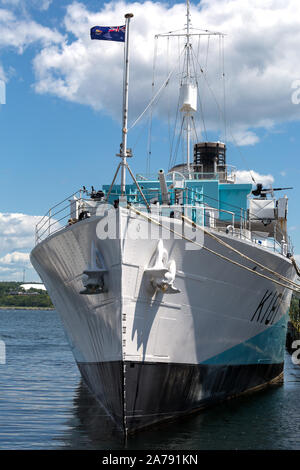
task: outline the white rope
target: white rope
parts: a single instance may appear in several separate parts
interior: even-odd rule
[[[203,227],[200,226],[195,223],[190,219],[182,215],[182,218],[188,222],[195,227],[199,229],[222,245],[244,258],[258,266],[264,270],[270,272],[271,274],[276,276],[285,282],[287,282],[299,289],[300,288],[299,284],[298,284],[294,282],[282,275],[265,266],[249,257],[233,247]]]
[[[300,277],[300,270],[298,265],[294,257],[292,257],[290,258],[292,262],[298,276]]]
[[[190,242],[210,253],[243,269],[251,273],[268,280],[280,286],[290,290],[297,293],[300,293],[300,289],[298,285],[297,289],[269,277],[265,275],[243,265],[225,256],[220,254],[197,242],[164,225],[163,224],[139,211],[132,206],[128,206],[128,208],[144,218],[145,219],[153,223],[162,227],[185,240]]]

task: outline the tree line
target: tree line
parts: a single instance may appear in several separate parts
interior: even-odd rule
[[[47,292],[43,290],[36,288],[32,288],[26,291],[21,287],[22,283],[18,282],[0,282],[0,307],[18,307],[31,308],[29,307],[38,308],[53,308],[53,305],[49,296]]]

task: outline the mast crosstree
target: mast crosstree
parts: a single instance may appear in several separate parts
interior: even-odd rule
[[[186,159],[187,173],[189,178],[191,178],[191,133],[194,126],[194,115],[197,110],[198,84],[196,76],[192,72],[192,54],[193,54],[191,38],[193,36],[199,37],[204,36],[219,36],[223,38],[224,34],[219,32],[213,32],[206,30],[202,32],[191,32],[190,0],[186,0],[186,19],[185,32],[173,32],[155,35],[156,38],[161,37],[185,37],[186,39],[184,50],[184,68],[180,85],[180,110],[182,113],[182,120],[181,129],[184,129],[185,133]]]

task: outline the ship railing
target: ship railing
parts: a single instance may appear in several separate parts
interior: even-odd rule
[[[193,169],[189,172],[182,166],[178,165],[179,168],[175,167],[169,171],[166,175],[166,181],[169,182],[173,181],[173,173],[176,173],[181,176],[183,180],[218,180],[221,182],[235,183],[236,179],[236,167],[229,165],[218,165],[216,172],[204,172],[200,165],[197,165],[197,172]],[[137,181],[158,181],[158,173],[140,173],[136,175]],[[178,181],[178,176],[174,178]]]
[[[80,189],[69,196],[62,201],[56,204],[50,208],[47,212],[39,221],[36,225],[35,230],[35,242],[36,244],[40,242],[49,236],[61,229],[65,226],[65,222],[70,219],[70,202],[72,199],[75,200],[82,201],[83,190]]]
[[[205,226],[212,228],[214,230],[225,233],[234,237],[250,241],[263,247],[282,254],[289,253],[293,254],[293,247],[290,237],[288,237],[282,232],[279,221],[274,220],[272,231],[269,236],[266,229],[266,237],[252,230],[253,221],[247,209],[237,208],[233,207],[232,211],[219,208],[219,201],[216,201],[211,198],[210,204],[205,201],[210,199],[200,191],[199,192],[186,188],[179,192],[176,190],[169,191],[170,195],[170,214],[176,207],[176,212],[184,214],[196,214],[194,222],[199,221]],[[86,211],[90,211],[92,216],[97,208],[97,202],[95,200],[83,198],[84,191],[80,189],[50,208],[37,224],[35,230],[35,243],[37,244],[49,236],[64,228],[66,225],[70,225],[80,220],[77,216]],[[155,207],[155,213],[165,217],[168,213],[167,206],[162,204],[160,188],[149,188],[146,192],[143,188],[144,201],[139,192],[132,192],[126,195],[128,203],[149,210],[145,203],[145,199],[153,211]],[[109,204],[112,204],[120,199],[120,191],[116,189],[111,191]],[[76,217],[72,218],[72,204],[76,203]],[[203,216],[198,216],[203,210]],[[95,204],[92,208],[91,204]]]
[[[218,173],[214,173],[192,172],[188,173],[186,172],[181,171],[176,173],[181,173],[183,181],[184,180],[206,180],[204,179],[212,180],[216,179],[217,180],[219,179],[219,175]],[[148,173],[142,174],[140,173],[135,175],[138,182],[147,181],[157,181],[159,180],[158,175],[157,173]],[[169,183],[173,182],[173,178],[172,175],[173,171],[170,172],[166,174],[166,181]]]
[[[229,218],[227,221],[227,225],[226,230],[229,231],[229,228],[234,231],[235,229],[235,217],[236,215],[234,211],[230,211],[222,209],[215,208],[210,206],[206,203],[202,203],[204,204],[204,212],[205,216],[204,219],[204,223],[205,225],[215,229],[218,229],[218,221],[220,220],[219,213],[225,214],[229,214]]]
[[[234,183],[236,182],[236,178],[237,168],[231,165],[226,165],[222,166],[218,166],[218,170],[219,178],[220,182]]]
[[[205,218],[205,224],[217,231],[238,238],[249,241],[255,244],[265,248],[271,251],[285,255],[289,253],[293,256],[294,248],[290,237],[285,235],[281,228],[279,220],[274,219],[272,228],[270,230],[270,234],[267,229],[264,234],[262,229],[259,233],[252,229],[251,223],[253,223],[253,219],[251,218],[248,210],[241,209],[239,214],[235,211],[226,211],[222,209],[218,209],[211,208],[205,204],[205,211],[208,213]],[[232,222],[230,225],[227,220],[222,219],[222,213],[230,214],[232,218]]]

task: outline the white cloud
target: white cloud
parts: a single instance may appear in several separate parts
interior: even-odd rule
[[[16,252],[8,253],[4,256],[0,258],[0,263],[3,264],[8,265],[21,264],[19,263],[26,264],[30,264],[29,253],[25,253],[21,252],[14,251]]]
[[[10,275],[12,272],[11,268],[0,266],[0,274],[6,273],[5,274],[5,275],[8,274]]]
[[[0,272],[1,280],[22,280],[23,276],[23,269],[26,268],[26,278],[29,280],[39,280],[38,276],[31,265],[29,258],[29,253],[34,246],[35,240],[35,225],[40,220],[40,216],[34,216],[18,213],[0,213]]]
[[[11,10],[4,9],[0,9],[0,47],[15,47],[19,53],[22,53],[24,49],[29,45],[37,42],[42,44],[44,47],[48,47],[54,43],[58,43],[63,41],[63,37],[57,30],[46,27],[23,15],[14,14]]]
[[[252,170],[250,171],[252,172],[245,170],[241,170],[236,172],[236,183],[252,183],[253,185],[253,179],[251,178],[251,174],[256,182],[256,183],[260,183],[264,186],[268,186],[272,185],[274,181],[274,177],[273,176],[269,174],[265,175],[260,174]]]
[[[48,9],[52,2],[52,0],[35,0],[32,2],[34,6],[43,11],[48,10]]]
[[[23,8],[26,7],[36,8],[40,10],[47,10],[52,2],[52,0],[0,0],[0,5],[3,4],[4,6],[21,7]]]
[[[32,216],[24,214],[18,213],[0,213],[0,253],[5,250],[9,251],[22,248],[23,249],[29,248],[33,247],[34,241],[34,228],[40,217],[36,216]]]
[[[172,5],[148,1],[141,3],[110,2],[103,5],[98,13],[92,12],[83,3],[73,2],[67,6],[65,16],[60,26],[67,35],[63,35],[55,29],[42,25],[31,19],[26,9],[31,8],[47,9],[52,0],[0,0],[4,8],[0,9],[0,47],[15,47],[20,54],[29,44],[39,44],[40,49],[33,61],[36,78],[35,89],[38,93],[50,93],[63,99],[87,105],[119,119],[122,99],[123,45],[119,43],[91,41],[89,35],[90,27],[94,25],[124,24],[124,12],[131,11],[135,14],[131,24],[130,103],[129,112],[131,123],[150,101],[151,93],[154,34],[183,28],[185,21],[185,3]],[[295,0],[270,0],[262,2],[258,0],[202,0],[199,4],[191,6],[192,26],[226,32],[225,46],[227,119],[228,140],[240,145],[255,145],[259,140],[259,129],[269,130],[284,121],[300,119],[300,107],[292,103],[293,83],[299,79],[295,65],[298,61],[300,3]],[[224,130],[214,98],[223,106],[219,48],[219,40],[211,36],[209,42],[203,36],[200,45],[195,39],[194,52],[204,72],[198,75],[201,103],[205,118],[206,130]],[[167,74],[167,62],[170,69],[178,60],[178,40],[171,40],[167,56],[167,39],[160,39],[156,67],[156,87],[160,86]],[[174,112],[177,105],[178,72],[165,90],[168,97],[160,99],[156,115],[167,120],[167,103],[174,103]],[[6,75],[0,64],[0,78]],[[23,14],[16,13],[23,6]],[[210,54],[206,59],[207,49]]]
[[[227,105],[227,117],[232,124],[234,137],[239,145],[254,145],[260,139],[255,131],[261,128],[267,129],[285,120],[300,119],[300,107],[291,103],[291,84],[296,79],[300,36],[299,20],[300,12],[300,3],[295,0],[270,0],[262,2],[258,0],[203,0],[197,5],[192,5],[192,26],[223,32],[227,34],[225,42]],[[153,46],[155,34],[182,28],[185,22],[185,3],[169,5],[147,1],[143,3],[127,3],[120,1],[104,4],[99,14],[92,12],[82,3],[74,2],[68,6],[64,21],[65,27],[70,36],[68,41],[63,40],[58,44],[44,47],[34,60],[36,79],[35,90],[40,93],[50,93],[67,100],[87,105],[116,117],[120,112],[123,57],[123,48],[121,44],[89,40],[89,28],[94,25],[124,24],[124,13],[131,10],[134,14],[131,26],[130,109],[132,120],[141,112],[151,96]],[[217,97],[221,94],[218,41],[211,37],[209,47],[211,54],[205,69],[207,45],[206,38],[202,39],[199,59],[206,73],[199,77],[201,99],[206,117],[206,128],[214,130],[219,126],[218,110],[210,96],[210,88]],[[166,61],[172,62],[177,52],[177,41],[173,40],[168,59],[158,56],[157,69],[164,63],[164,69],[158,76],[158,85],[166,74]],[[166,100],[161,100],[159,116],[166,115]],[[170,101],[175,103],[175,86],[169,85]],[[198,43],[194,43],[194,51],[198,50]]]
[[[255,133],[255,132],[245,129],[247,128],[242,129],[237,127],[234,131],[233,129],[228,139],[226,140],[233,142],[234,144],[239,146],[254,145],[259,142],[259,138]]]

